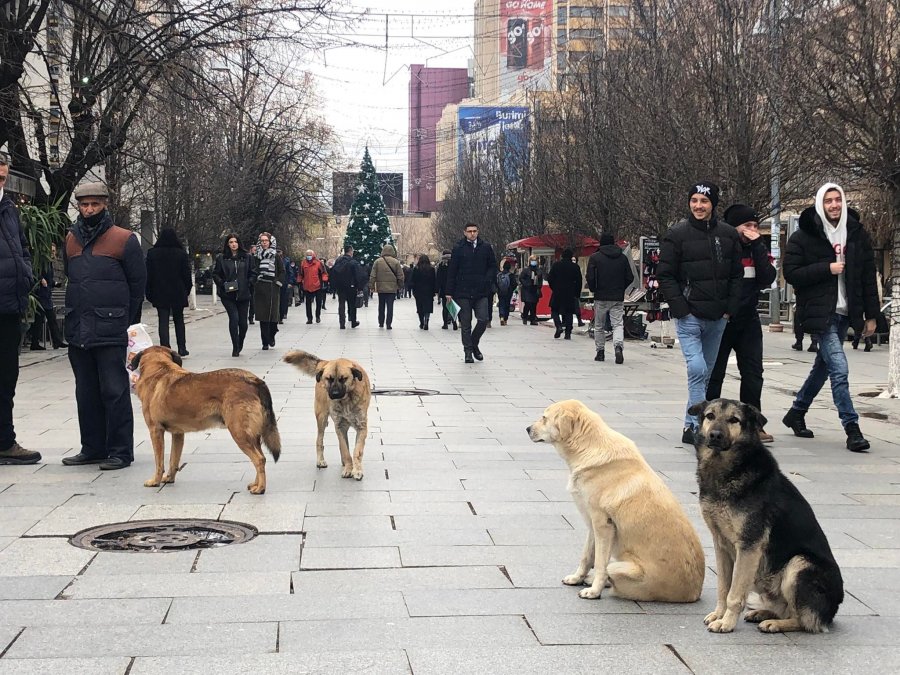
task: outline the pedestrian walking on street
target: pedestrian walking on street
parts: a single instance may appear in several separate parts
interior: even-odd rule
[[[451,256],[451,250],[443,250],[441,260],[436,269],[437,301],[442,308],[442,329],[448,329],[452,322],[453,330],[458,330],[458,324],[457,320],[453,318],[447,309],[444,299],[446,295],[447,273],[448,273]]]
[[[380,328],[392,329],[394,302],[404,287],[404,274],[403,267],[397,258],[396,248],[392,245],[388,244],[383,247],[380,257],[373,263],[369,279],[369,285],[378,295],[378,323]]]
[[[783,268],[786,281],[794,287],[797,299],[797,312],[805,332],[818,336],[819,349],[811,370],[783,421],[798,437],[812,438],[814,434],[805,425],[805,414],[827,380],[831,381],[832,396],[847,438],[846,447],[853,452],[864,452],[871,447],[861,432],[849,388],[849,368],[844,349],[848,328],[852,326],[856,334],[867,337],[875,333],[879,311],[878,293],[874,255],[870,236],[859,220],[858,214],[848,209],[843,189],[835,183],[826,183],[818,189],[814,205],[801,212],[798,229],[787,242]]]
[[[140,243],[132,231],[114,225],[107,209],[108,191],[105,183],[93,182],[80,184],[74,192],[79,215],[66,236],[64,254],[65,271],[67,275],[65,333],[69,346],[69,359],[75,378],[75,392],[80,430],[81,449],[75,456],[63,458],[62,463],[68,465],[98,464],[103,471],[127,468],[134,460],[134,425],[126,360],[129,325],[138,322],[146,287],[146,269]]]
[[[586,274],[588,287],[594,297],[594,317],[595,361],[605,361],[606,332],[605,327],[608,314],[613,332],[613,342],[616,364],[622,364],[624,360],[624,301],[625,291],[634,282],[634,272],[621,247],[616,244],[613,235],[609,233],[603,233],[600,238],[600,247],[589,259]]]
[[[803,351],[803,341],[804,333],[801,322],[798,315],[795,302],[795,307],[793,323],[793,328],[795,337],[795,341],[791,348],[796,351]],[[818,343],[817,336],[811,334],[810,339],[810,345],[806,351],[814,353],[818,351]]]
[[[433,300],[436,290],[436,273],[430,262],[429,256],[422,254],[412,272],[412,289],[416,304],[417,313],[419,318],[419,329],[429,330],[429,321],[433,306]]]
[[[773,260],[759,232],[759,217],[753,208],[742,204],[734,204],[724,212],[724,221],[736,229],[742,245],[742,258],[743,280],[740,306],[737,312],[728,322],[723,333],[716,361],[707,386],[706,399],[713,400],[720,397],[730,353],[734,351],[740,376],[740,401],[761,410],[761,395],[763,387],[763,335],[758,309],[759,292],[770,287],[778,275]],[[760,439],[764,442],[773,442],[773,436],[760,428]]]
[[[299,276],[305,299],[306,307],[307,324],[313,324],[313,303],[315,303],[315,322],[320,324],[323,299],[322,289],[325,272],[324,264],[317,257],[312,249],[306,251],[304,258],[301,262]]]
[[[553,338],[559,338],[564,332],[564,339],[570,340],[573,327],[573,315],[580,311],[579,303],[580,293],[583,286],[583,279],[580,267],[573,260],[573,253],[571,249],[564,249],[560,258],[552,265],[548,275],[548,281],[551,291],[550,305],[553,320],[556,330]]]
[[[253,293],[255,314],[260,326],[260,334],[263,351],[275,346],[275,337],[280,316],[280,289],[283,283],[284,268],[282,259],[276,254],[276,238],[268,232],[262,232],[258,237],[256,254],[257,264],[257,274]]]
[[[293,296],[294,287],[298,282],[299,268],[296,263],[287,256],[283,255],[283,250],[279,249],[275,252],[282,258],[284,269],[283,284],[280,290],[280,316],[279,323],[283,323],[287,317]]]
[[[512,263],[508,260],[503,262],[502,270],[498,273],[495,285],[498,292],[498,313],[500,320],[501,326],[506,326],[509,318],[512,295],[517,287],[517,277],[512,271]]]
[[[445,301],[453,300],[459,307],[458,321],[461,327],[461,333],[465,363],[473,363],[475,359],[482,361],[484,357],[480,349],[480,340],[487,327],[489,312],[489,304],[497,268],[497,261],[492,245],[478,237],[478,225],[469,222],[464,229],[464,236],[453,249],[447,275]],[[472,318],[474,312],[477,325],[472,329]]]
[[[51,243],[51,260],[46,266],[42,275],[35,293],[38,303],[33,324],[31,328],[31,350],[42,350],[46,349],[39,342],[42,336],[45,324],[49,330],[53,349],[68,348],[63,336],[56,315],[52,294],[54,288],[60,286],[60,282],[56,278],[57,247],[55,243]]]
[[[348,317],[352,328],[356,328],[360,324],[357,320],[357,294],[364,291],[367,295],[367,276],[361,263],[353,257],[354,251],[353,246],[344,246],[344,254],[335,260],[330,276],[331,287],[337,292],[338,300],[338,312],[340,329],[345,329],[345,322]]]
[[[538,325],[536,310],[538,302],[541,296],[544,277],[543,272],[539,266],[537,257],[533,254],[529,259],[528,264],[519,275],[520,296],[523,306],[521,317],[523,324]]]
[[[413,297],[413,274],[415,267],[411,262],[409,265],[404,266],[404,288],[403,297],[408,298]]]
[[[222,253],[217,256],[214,267],[213,278],[229,321],[229,332],[232,344],[232,357],[238,357],[243,348],[248,326],[248,311],[257,272],[255,261],[243,248],[239,236],[233,233],[226,237]]]
[[[727,321],[739,310],[743,278],[741,242],[735,229],[717,219],[715,211],[719,198],[719,187],[709,182],[700,182],[691,186],[688,194],[690,215],[672,226],[663,238],[657,272],[660,289],[670,306],[670,313],[675,318],[676,332],[687,366],[688,396],[681,443],[693,445],[697,419],[686,410],[705,400],[707,385],[718,354],[721,339]]]
[[[327,297],[330,285],[330,272],[327,262],[324,258],[318,257],[323,270],[322,279],[322,285],[319,291],[319,295],[321,296],[321,305],[322,311],[327,310]]]
[[[186,357],[189,353],[186,346],[186,333],[184,319],[184,308],[188,306],[188,296],[193,285],[190,258],[180,242],[174,229],[165,228],[161,232],[153,247],[148,251],[146,259],[147,274],[146,297],[157,310],[160,345],[170,349],[169,316],[174,322],[178,354]]]
[[[5,186],[9,173],[9,161],[5,155],[0,155],[0,465],[22,465],[35,464],[41,460],[41,453],[27,450],[17,443],[13,420],[13,407],[19,372],[19,349],[21,338],[21,324],[28,307],[28,295],[33,283],[33,275],[30,256],[25,235],[20,223],[17,210],[11,198],[5,194]]]
[[[255,301],[254,297],[255,286],[251,290],[248,312],[248,323],[252,326],[255,322]],[[258,271],[258,265],[257,248],[256,243],[250,246],[248,253],[252,261],[254,269]]]

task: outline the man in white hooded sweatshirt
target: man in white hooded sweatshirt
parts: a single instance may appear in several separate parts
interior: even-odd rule
[[[855,211],[848,209],[843,189],[835,183],[826,183],[818,191],[814,206],[805,209],[800,216],[799,227],[787,243],[783,267],[785,279],[794,286],[797,299],[797,320],[802,322],[803,331],[819,337],[819,349],[811,371],[782,422],[799,437],[812,438],[814,433],[805,426],[805,414],[827,380],[831,381],[833,399],[847,437],[846,447],[853,452],[865,452],[871,446],[861,433],[849,389],[849,369],[843,346],[849,326],[864,337],[874,333],[879,310],[875,263],[871,240]]]

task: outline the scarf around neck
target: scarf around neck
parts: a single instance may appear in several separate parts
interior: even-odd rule
[[[257,249],[255,254],[259,262],[259,279],[274,281],[275,277],[276,263],[276,241],[274,235],[269,235],[270,239],[270,244],[268,248],[263,248],[259,239],[257,242]]]

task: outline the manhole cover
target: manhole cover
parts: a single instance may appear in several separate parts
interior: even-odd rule
[[[94,551],[121,551],[164,552],[214,548],[234,544],[244,543],[256,537],[258,532],[254,527],[236,522],[192,519],[169,519],[165,520],[148,520],[109,524],[83,530],[72,536],[69,542],[76,547]]]
[[[441,393],[437,390],[421,389],[399,389],[386,388],[382,389],[372,389],[372,395],[389,396],[429,396],[438,395]]]

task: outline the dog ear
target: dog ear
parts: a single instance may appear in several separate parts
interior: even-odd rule
[[[363,380],[363,374],[361,370],[357,368],[353,367],[352,369],[351,367],[351,372],[354,379],[361,381]]]
[[[560,438],[569,438],[575,430],[576,420],[576,416],[571,411],[565,410],[558,410],[555,415],[554,423],[558,430]]]
[[[143,352],[142,351],[135,354],[131,361],[130,366],[132,371],[139,371],[139,365]]]
[[[764,428],[768,421],[766,417],[761,412],[761,411],[754,406],[749,404],[743,404],[743,412],[748,424],[756,429],[760,429]]]
[[[324,372],[324,368],[321,368],[316,371],[315,376],[316,382],[321,382]]]
[[[709,404],[709,402],[705,400],[691,406],[688,410],[688,414],[699,417],[702,416],[706,408]]]
[[[173,362],[180,367],[183,363],[181,356],[176,352],[170,349],[169,349],[170,356]]]

